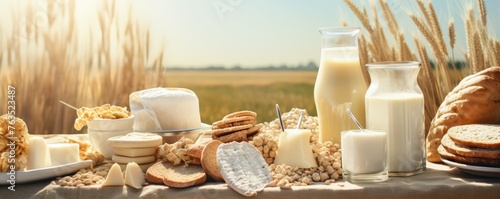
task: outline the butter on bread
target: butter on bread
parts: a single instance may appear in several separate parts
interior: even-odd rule
[[[500,67],[495,66],[466,77],[448,94],[438,109],[436,115],[432,121],[426,140],[427,160],[434,162],[440,162],[440,155],[438,152],[438,148],[441,143],[441,139],[448,131],[451,127],[468,124],[500,124]]]

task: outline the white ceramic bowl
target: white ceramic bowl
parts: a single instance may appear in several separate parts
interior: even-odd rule
[[[93,147],[107,159],[111,159],[113,152],[113,148],[107,144],[107,140],[112,137],[124,135],[133,131],[134,118],[133,114],[131,117],[122,119],[95,119],[87,123],[88,129],[88,133],[90,141]]]

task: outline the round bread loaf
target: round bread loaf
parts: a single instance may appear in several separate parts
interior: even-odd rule
[[[432,162],[440,162],[440,155],[437,150],[441,143],[441,139],[448,131],[451,127],[466,124],[500,124],[500,67],[491,67],[475,74],[465,77],[446,97],[437,111],[436,115],[432,121],[426,141],[427,159]]]
[[[489,158],[492,159],[500,159],[500,149],[493,149],[475,148],[462,145],[463,144],[456,143],[451,139],[450,138],[452,132],[454,128],[461,127],[459,126],[455,127],[454,127],[442,138],[441,143],[446,150],[451,153],[462,156],[467,157]]]

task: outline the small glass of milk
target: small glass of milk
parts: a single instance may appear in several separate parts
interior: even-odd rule
[[[369,130],[365,129],[364,131],[358,130],[349,130],[341,132],[341,141],[343,177],[347,181],[355,183],[364,182],[380,182],[388,180],[387,147],[387,133],[384,131]]]

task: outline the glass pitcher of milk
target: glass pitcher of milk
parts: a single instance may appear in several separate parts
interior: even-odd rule
[[[322,39],[321,60],[314,88],[314,98],[319,121],[319,138],[321,142],[330,141],[341,144],[341,132],[345,130],[357,128],[354,123],[347,114],[346,109],[349,108],[362,125],[365,126],[365,93],[367,88],[361,68],[359,60],[357,37],[360,29],[356,27],[349,27],[345,28],[320,28]]]
[[[368,71],[371,78],[371,83],[366,93],[366,121],[368,129],[372,129],[383,130],[387,132],[388,168],[390,176],[408,176],[422,173],[425,169],[426,160],[425,159],[424,97],[420,88],[417,82],[417,78],[420,68],[420,63],[416,62],[380,62],[366,65]]]

